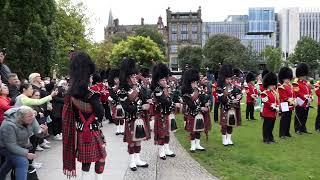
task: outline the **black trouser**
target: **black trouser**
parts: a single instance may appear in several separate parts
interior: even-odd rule
[[[280,123],[279,132],[279,137],[286,136],[290,136],[290,127],[291,121],[292,111],[287,111],[289,112],[282,112],[281,115]]]
[[[215,102],[214,107],[214,121],[217,122],[218,122],[218,116],[219,110],[220,102]]]
[[[307,132],[306,125],[308,117],[308,114],[309,108],[307,108],[296,106],[295,119],[294,125],[295,129],[295,132]]]
[[[52,116],[52,132],[55,137],[57,134],[63,133],[62,132],[62,118],[57,118]]]
[[[315,128],[316,130],[320,130],[320,105],[318,105],[317,114],[316,120],[315,123]]]
[[[249,115],[250,115],[250,119],[252,119],[253,121],[254,117],[254,103],[252,102],[248,103],[247,102],[246,113],[246,119],[249,119]]]
[[[275,120],[275,118],[270,118],[264,117],[263,128],[263,141],[265,142],[269,142],[274,141],[274,137],[272,133],[274,128]]]
[[[29,153],[35,153],[36,151],[37,146],[42,143],[43,143],[43,138],[35,137],[37,136],[33,135],[29,138],[31,145],[32,143],[32,147],[29,148]],[[29,164],[32,164],[33,160],[29,160]]]
[[[111,108],[110,108],[108,103],[104,103],[103,105],[105,112],[105,118],[107,119],[111,122],[113,122],[111,112]]]

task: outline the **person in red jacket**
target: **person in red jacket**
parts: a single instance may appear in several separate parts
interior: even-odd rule
[[[292,112],[294,110],[295,100],[293,94],[293,88],[290,82],[293,77],[293,73],[291,69],[287,67],[282,67],[279,72],[278,74],[278,78],[280,83],[278,87],[279,98],[280,102],[281,117],[280,121],[279,136],[281,138],[291,137],[290,132],[290,128]]]
[[[320,81],[319,81],[314,85],[315,89],[315,92],[318,98],[318,104],[317,115],[315,123],[315,130],[320,133]]]
[[[254,111],[255,99],[257,98],[258,92],[254,85],[255,78],[256,78],[254,74],[251,72],[249,72],[246,77],[247,86],[246,89],[246,105],[247,103],[246,112],[246,119],[249,120],[249,114],[250,116],[250,120],[255,120],[254,115]]]
[[[218,112],[220,104],[219,100],[218,99],[217,86],[218,88],[217,82],[214,82],[212,85],[212,95],[214,98],[214,122],[218,123]]]
[[[0,125],[1,125],[4,119],[4,112],[11,108],[10,103],[11,99],[8,97],[9,93],[9,92],[8,88],[6,84],[1,84],[0,97]]]
[[[294,95],[296,98],[297,105],[295,111],[296,111],[294,127],[295,127],[295,132],[300,135],[303,133],[311,134],[307,131],[306,125],[308,116],[309,107],[312,100],[312,94],[311,85],[307,82],[306,78],[307,78],[309,72],[309,68],[307,64],[303,63],[302,63],[297,67],[296,71],[296,75],[297,79],[293,82],[293,85]]]
[[[265,89],[265,90],[261,95],[262,101],[264,104],[262,110],[261,116],[262,116],[264,120],[263,125],[263,142],[267,144],[273,143],[275,142],[274,137],[272,132],[273,132],[275,122],[277,114],[279,110],[279,102],[277,96],[276,88],[277,84],[277,75],[272,72],[269,73],[264,76],[263,81],[263,85]]]

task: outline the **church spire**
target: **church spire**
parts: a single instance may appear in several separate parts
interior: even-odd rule
[[[108,26],[109,27],[110,27],[114,26],[114,22],[112,13],[111,8],[109,12]]]

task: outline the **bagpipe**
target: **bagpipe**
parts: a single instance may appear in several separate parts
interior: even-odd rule
[[[226,113],[227,111],[226,117],[227,121],[227,125],[230,126],[235,127],[237,124],[238,120],[237,113],[237,109],[241,108],[240,107],[240,101],[242,97],[242,94],[240,89],[233,85],[227,85],[225,89],[224,95],[225,95],[227,99],[227,103],[225,107]]]

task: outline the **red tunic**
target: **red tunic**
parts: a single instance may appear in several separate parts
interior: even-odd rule
[[[317,82],[315,85],[315,94],[317,95],[318,99],[318,106],[320,106],[320,82]]]
[[[101,82],[99,83],[98,83],[90,87],[90,89],[100,93],[100,99],[102,103],[106,103],[108,99],[109,95],[108,87]]]
[[[261,94],[262,102],[264,103],[263,108],[261,114],[262,117],[270,118],[274,118],[275,121],[277,114],[277,110],[274,108],[276,107],[280,104],[279,103],[277,99],[276,92],[271,90],[266,90]]]
[[[255,102],[255,98],[253,98],[253,96],[257,96],[258,92],[254,85],[250,83],[248,83],[248,87],[246,87],[246,95],[247,93],[246,98],[246,102],[249,103],[253,103]]]
[[[299,98],[305,102],[301,105],[296,104],[298,105],[296,106],[305,107],[303,108],[309,107],[309,105],[308,98],[312,98],[312,91],[311,86],[306,80],[296,79],[293,83],[293,89],[294,93],[293,93],[295,98]]]
[[[293,92],[293,88],[291,84],[282,84],[278,86],[278,90],[280,103],[284,102],[288,102],[289,104],[289,109],[291,111],[295,110],[293,105],[290,105],[289,100],[289,98],[294,98]]]

